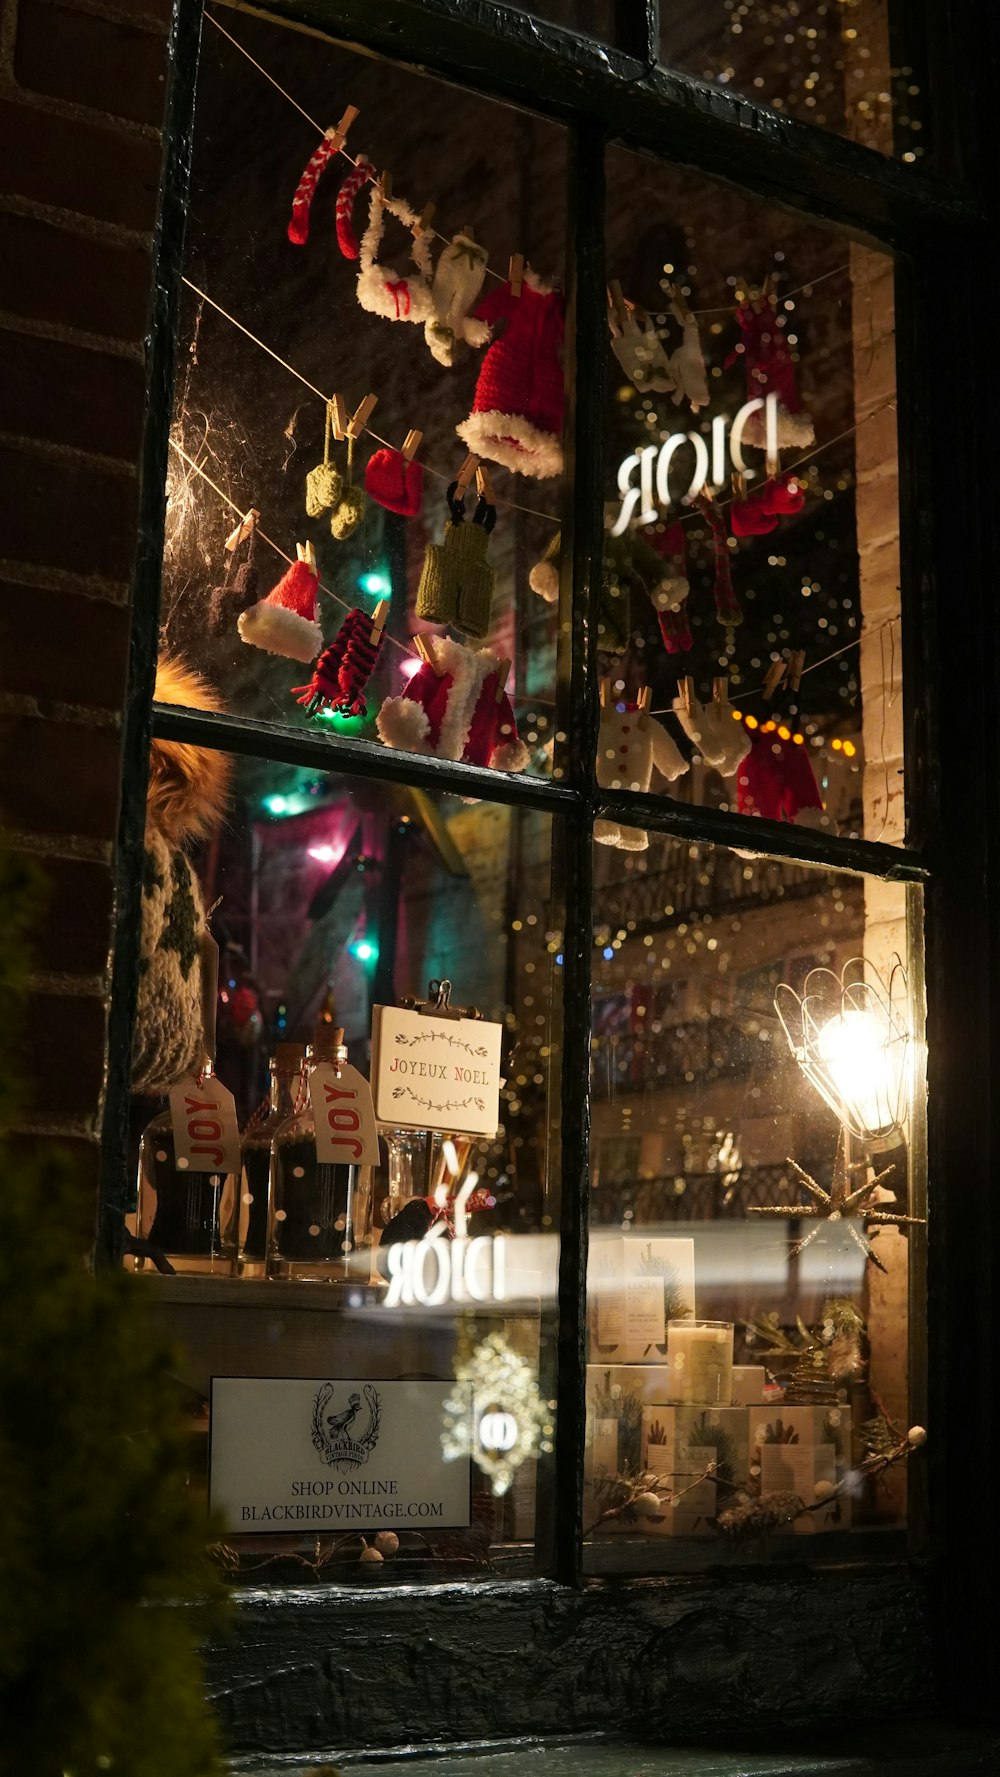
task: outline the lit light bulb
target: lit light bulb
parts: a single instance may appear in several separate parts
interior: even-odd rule
[[[816,1041],[816,1051],[845,1106],[850,1107],[858,1124],[872,1137],[886,1134],[895,1124],[893,1109],[899,1096],[900,1070],[905,1060],[905,1045],[895,1040],[892,1029],[869,1012],[859,1009],[846,1008],[820,1028]]]
[[[325,864],[334,864],[342,854],[333,846],[329,844],[320,844],[308,848],[308,855],[316,861]]]
[[[503,1452],[511,1450],[517,1442],[518,1434],[517,1422],[513,1415],[507,1412],[492,1410],[482,1416],[479,1425],[479,1440],[485,1450],[497,1452]]]

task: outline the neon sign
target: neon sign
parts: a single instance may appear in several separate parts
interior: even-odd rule
[[[449,1240],[446,1219],[439,1220],[422,1240],[394,1242],[385,1248],[389,1287],[383,1305],[438,1307],[449,1301],[458,1303],[500,1301],[506,1299],[506,1241],[503,1235],[467,1237],[466,1205],[478,1182],[478,1175],[472,1172],[460,1188],[454,1200],[455,1237]],[[447,1200],[447,1187],[440,1187],[435,1197],[442,1208]]]
[[[725,415],[717,415],[711,422],[711,448],[700,432],[673,433],[660,445],[649,445],[625,458],[618,467],[617,484],[623,503],[610,535],[620,537],[632,521],[641,526],[652,524],[674,503],[690,502],[708,483],[717,488],[728,481],[726,432],[728,423]],[[775,393],[746,402],[738,411],[729,427],[728,460],[732,469],[751,481],[759,471],[746,463],[743,454],[744,431],[753,414],[764,410],[765,458],[770,463],[779,461],[777,428],[778,402]],[[687,447],[693,452],[693,468],[687,485],[675,496],[670,485],[674,458]]]

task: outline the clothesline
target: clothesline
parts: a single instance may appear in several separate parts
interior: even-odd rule
[[[899,622],[899,616],[892,616],[818,660],[803,668],[800,678],[824,666],[869,639],[881,633]],[[766,687],[762,685],[749,691],[735,690],[734,694],[742,702],[762,695]],[[671,713],[672,705],[649,712],[654,715]]]
[[[314,385],[295,368],[187,277],[183,275],[182,282],[211,307],[327,405],[331,398]],[[553,515],[534,508],[527,508],[509,500],[497,497],[495,502],[497,506],[542,519],[558,527],[561,521]],[[456,476],[444,473],[425,463],[425,471],[448,486]],[[390,449],[395,448],[367,423],[360,429],[369,433],[372,439]]]
[[[222,26],[210,11],[204,15],[216,28],[311,126],[322,139],[327,132],[246,48]],[[828,278],[849,270],[849,263],[822,274],[791,291],[781,293],[782,300],[788,300]],[[720,307],[690,311],[697,317],[733,313],[736,305],[732,302]],[[429,234],[446,246],[452,245],[450,238],[428,225],[422,228],[423,233]],[[338,149],[339,154],[351,165],[357,168],[361,157],[355,157],[341,144]],[[486,275],[501,283],[506,281],[503,274],[495,271],[487,264],[485,268]],[[373,172],[366,176],[366,183],[379,184],[378,176]]]
[[[245,516],[244,509],[237,505],[230,497],[182,447],[172,436],[169,441],[171,447],[182,459],[216,494],[240,519]],[[254,525],[255,534],[289,565],[293,565],[293,560],[261,527]],[[353,608],[342,598],[321,582],[318,587],[346,611]],[[413,655],[413,650],[408,649],[394,637],[387,633],[386,638],[390,644],[406,655]]]

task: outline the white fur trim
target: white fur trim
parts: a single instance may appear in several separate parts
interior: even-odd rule
[[[239,616],[237,627],[242,640],[263,650],[308,664],[315,660],[323,645],[322,633],[316,623],[302,617],[288,608],[261,600]]]
[[[818,831],[829,824],[823,808],[806,807],[799,810],[794,819],[794,824],[799,826]]]
[[[529,762],[530,751],[523,741],[518,738],[516,741],[505,741],[495,748],[490,757],[491,766],[501,771],[518,772],[524,769]]]
[[[491,411],[474,413],[456,427],[456,431],[471,451],[521,474],[539,479],[547,479],[562,473],[563,453],[560,439],[537,428],[525,416]]]
[[[557,602],[559,596],[560,578],[557,566],[554,562],[542,559],[533,566],[529,574],[529,585],[534,592],[545,601],[551,603]]]
[[[726,745],[726,758],[716,767],[724,778],[733,775],[751,751],[751,742],[743,727],[734,721],[732,725],[734,732],[734,740]]]
[[[559,287],[554,281],[544,279],[529,266],[525,268],[523,275],[523,283],[537,294],[550,294]]]
[[[440,673],[450,675],[453,681],[448,692],[447,703],[435,752],[437,756],[459,761],[465,751],[477,702],[486,676],[497,671],[498,659],[488,649],[472,650],[446,636],[441,636],[433,644],[436,665]]]
[[[793,448],[805,448],[815,441],[814,423],[810,414],[804,410],[794,413],[779,405],[777,415],[777,441],[780,449]],[[758,409],[749,418],[744,429],[743,442],[758,449],[766,449],[765,413]]]
[[[383,200],[379,185],[372,183],[368,224],[360,243],[357,294],[359,304],[368,311],[394,321],[425,322],[435,313],[430,286],[432,268],[430,237],[420,229],[413,235],[411,255],[416,270],[401,280],[394,269],[375,263],[381,243],[386,213],[393,215],[406,229],[412,229],[419,217],[404,199]],[[409,308],[405,313],[400,311],[387,284],[406,281],[409,294]]]
[[[376,719],[376,727],[382,741],[388,747],[416,753],[426,753],[430,751],[427,739],[430,724],[426,711],[416,700],[401,696],[385,698]]]
[[[366,310],[389,320],[416,323],[426,322],[433,310],[429,289],[419,277],[409,273],[405,278],[409,294],[409,308],[397,307],[396,299],[388,287],[390,283],[399,282],[392,269],[379,265],[370,265],[359,273],[357,281],[357,296],[359,304]]]
[[[473,347],[480,347],[485,345],[490,341],[491,331],[488,324],[473,317],[464,317],[460,325],[462,334],[467,344]]]
[[[425,323],[424,337],[433,358],[444,367],[451,367],[453,363],[455,335],[451,327],[433,317]]]

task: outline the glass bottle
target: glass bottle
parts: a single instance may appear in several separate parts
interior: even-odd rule
[[[269,1229],[267,1270],[270,1277],[333,1282],[368,1281],[368,1264],[361,1251],[369,1243],[371,1210],[370,1168],[317,1161],[316,1134],[311,1102],[307,1095],[303,1107],[274,1133],[271,1151]],[[346,1063],[347,1055],[342,1029],[321,1021],[306,1052],[307,1080],[320,1062]]]
[[[269,1109],[260,1122],[248,1124],[241,1139],[242,1171],[239,1207],[236,1270],[242,1277],[263,1277],[266,1273],[271,1150],[272,1140],[279,1127],[295,1115],[304,1070],[305,1048],[303,1044],[279,1043],[269,1063],[270,1085]]]
[[[380,1127],[380,1133],[386,1145],[388,1190],[380,1205],[379,1215],[383,1225],[388,1224],[412,1199],[430,1196],[432,1178],[436,1177],[443,1138],[439,1133],[414,1129]],[[427,1150],[430,1143],[430,1158]]]
[[[235,1260],[238,1177],[234,1174],[202,1172],[176,1165],[173,1130],[168,1106],[147,1125],[140,1140],[135,1270],[170,1269],[177,1273],[193,1275],[232,1275]],[[211,1061],[203,1063],[203,1077],[210,1080],[214,1071]]]

